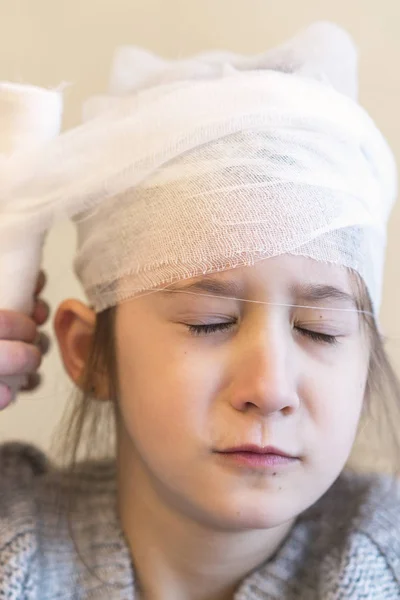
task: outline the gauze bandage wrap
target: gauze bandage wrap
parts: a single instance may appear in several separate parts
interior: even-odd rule
[[[78,251],[75,267],[92,304],[98,311],[146,291],[186,278],[245,265],[287,252],[349,267],[359,273],[365,281],[376,311],[379,307],[387,221],[396,193],[396,170],[389,148],[370,118],[356,102],[356,54],[348,35],[330,24],[317,24],[289,43],[260,57],[248,58],[218,53],[199,56],[185,61],[169,62],[131,48],[121,49],[115,61],[111,87],[115,95],[91,100],[86,107],[87,118],[100,119],[112,129],[121,128],[119,138],[102,151],[105,158],[101,169],[105,190],[118,167],[122,190],[78,221]]]
[[[278,130],[260,125],[255,129],[241,130],[186,153],[165,166],[139,186],[105,204],[96,212],[79,224],[79,251],[76,263],[77,270],[92,303],[100,310],[142,292],[180,279],[240,266],[251,265],[258,260],[286,253],[303,255],[353,268],[365,279],[376,307],[379,303],[385,236],[382,195],[365,159],[356,146],[350,151],[348,145],[330,135],[315,136],[294,128]],[[297,145],[292,145],[298,133]],[[355,171],[349,169],[350,161]]]
[[[102,310],[140,293],[185,278],[245,265],[280,254],[291,253],[352,268],[364,278],[376,311],[379,307],[387,221],[397,188],[393,156],[372,121],[356,102],[356,52],[346,33],[329,24],[317,24],[289,43],[262,56],[247,58],[224,53],[202,55],[185,61],[169,62],[132,48],[121,49],[116,58],[111,85],[114,96],[94,99],[86,106],[86,118],[100,118],[112,128],[121,127],[120,138],[104,150],[105,189],[118,164],[122,191],[90,212],[78,224],[78,252],[75,268],[95,309]]]
[[[174,281],[244,265],[284,253],[302,255],[355,269],[365,281],[377,314],[379,310],[387,220],[396,195],[396,169],[391,150],[373,122],[357,102],[356,51],[348,35],[334,25],[320,23],[314,25],[287,44],[257,57],[242,57],[227,53],[208,53],[182,61],[166,61],[141,50],[125,47],[118,52],[113,70],[110,95],[91,99],[85,106],[85,123],[62,135],[39,153],[28,153],[9,162],[3,194],[12,203],[13,213],[6,228],[0,223],[0,251],[10,240],[17,241],[44,230],[60,217],[73,217],[77,226],[78,242],[75,270],[96,312]],[[35,206],[28,223],[25,215]]]
[[[33,307],[33,293],[40,264],[42,247],[44,240],[45,229],[30,231],[31,215],[38,209],[40,214],[40,199],[37,203],[32,202],[28,209],[20,217],[25,224],[25,238],[19,238],[13,227],[16,198],[6,193],[11,180],[21,180],[25,174],[13,170],[12,164],[31,152],[36,154],[50,140],[57,136],[60,130],[63,104],[61,95],[58,91],[48,90],[36,87],[5,82],[0,82],[0,230],[5,232],[1,237],[0,266],[0,308],[18,310],[29,313]]]
[[[38,272],[40,267],[46,228],[30,232],[31,217],[40,202],[32,203],[28,210],[20,216],[26,232],[25,238],[20,238],[13,229],[14,215],[14,197],[5,193],[11,181],[20,179],[24,174],[12,169],[11,164],[31,152],[39,152],[42,146],[59,134],[61,124],[62,106],[62,99],[59,92],[5,82],[0,82],[0,228],[8,233],[3,237],[0,255],[0,309],[20,311],[30,314],[33,308],[34,300],[33,296]],[[21,375],[1,379],[10,387],[14,393],[27,381]]]

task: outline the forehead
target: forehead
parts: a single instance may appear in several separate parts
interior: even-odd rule
[[[265,294],[269,295],[282,294],[300,295],[305,298],[309,296],[315,299],[323,299],[350,300],[354,298],[354,283],[348,269],[331,264],[319,262],[306,257],[284,255],[259,261],[253,266],[237,268],[201,276],[177,282],[167,288],[171,290],[183,290],[225,295],[239,296],[240,294],[253,295]]]

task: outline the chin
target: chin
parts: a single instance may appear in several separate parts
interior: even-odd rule
[[[255,530],[272,529],[282,526],[295,519],[301,511],[298,507],[293,505],[293,501],[289,499],[285,500],[281,497],[277,499],[271,499],[266,496],[255,502],[229,499],[228,501],[221,503],[217,510],[213,509],[212,514],[208,513],[208,520],[212,522],[212,526],[218,529],[234,532],[234,531]]]
[[[230,518],[226,515],[220,519],[216,519],[215,525],[218,529],[233,532],[237,532],[274,529],[280,527],[293,520],[296,517],[292,515],[274,514],[270,513],[266,514],[258,514],[250,513],[237,515]]]

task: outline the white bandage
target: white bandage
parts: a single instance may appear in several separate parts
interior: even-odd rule
[[[75,218],[79,240],[74,268],[97,312],[145,292],[185,278],[241,266],[284,253],[301,255],[351,268],[362,276],[370,293],[376,313],[379,309],[388,217],[397,193],[396,168],[392,153],[370,117],[357,103],[356,50],[348,35],[331,24],[316,24],[287,44],[256,57],[242,57],[227,53],[211,53],[179,61],[166,61],[141,50],[127,48],[119,50],[113,71],[110,95],[91,99],[85,106],[85,121],[81,126],[62,135],[40,153],[12,162],[10,173],[23,173],[22,180],[12,176],[6,190],[15,210],[9,229],[0,228],[0,250],[10,235],[23,239],[28,234],[24,214],[36,200],[37,211],[29,224],[29,232],[48,227],[63,215]]]
[[[33,308],[35,287],[42,257],[42,249],[46,231],[45,227],[31,231],[29,225],[38,203],[32,202],[28,209],[20,217],[25,224],[26,235],[23,239],[13,228],[15,207],[13,202],[18,200],[6,191],[23,178],[25,174],[13,169],[12,165],[27,154],[39,152],[42,146],[59,134],[61,124],[62,100],[60,93],[35,87],[3,82],[0,86],[0,212],[1,230],[8,233],[3,237],[0,255],[0,309],[20,311],[30,314]],[[2,379],[15,393],[25,382],[19,375]]]
[[[86,118],[109,130],[109,140],[105,139],[99,168],[103,188],[94,193],[105,195],[112,187],[111,198],[77,220],[79,248],[74,266],[92,304],[99,311],[147,290],[198,275],[252,264],[259,260],[288,252],[352,268],[365,280],[376,312],[380,304],[387,220],[396,195],[396,169],[390,149],[368,115],[356,102],[357,88],[356,50],[347,34],[331,24],[316,24],[287,44],[258,57],[242,57],[226,53],[211,53],[180,61],[167,61],[135,48],[123,48],[117,53],[112,75],[110,96],[91,99],[86,106]]]

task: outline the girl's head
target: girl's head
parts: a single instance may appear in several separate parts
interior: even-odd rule
[[[179,81],[179,65],[160,78],[159,84],[121,103],[122,119],[113,132],[121,135],[121,158],[126,150],[122,125],[135,128],[147,149],[135,164],[141,186],[110,199],[79,221],[77,270],[97,313],[72,300],[59,307],[56,329],[66,369],[88,396],[74,416],[78,432],[85,432],[85,410],[91,404],[114,409],[121,491],[131,497],[139,493],[147,503],[177,509],[179,513],[218,529],[233,530],[275,527],[290,521],[312,504],[332,485],[349,458],[361,419],[384,368],[392,384],[393,376],[383,351],[374,316],[379,306],[386,221],[394,196],[395,174],[391,154],[378,131],[356,103],[309,77],[328,78],[332,64],[321,74],[321,53],[315,54],[315,44],[303,45],[313,52],[298,53],[302,60],[281,65],[281,58],[295,55],[286,48],[265,58],[265,67],[231,57],[231,69],[211,57],[204,58],[204,69],[220,67],[224,77],[210,76],[210,81]],[[291,456],[285,463],[266,466],[266,457],[249,458],[245,448],[262,449],[270,445]],[[115,180],[119,188],[130,176],[123,163]],[[105,125],[113,122],[115,107],[107,108]],[[296,74],[271,72],[271,61],[279,71],[296,70]],[[186,74],[191,62],[181,65]],[[332,82],[337,82],[336,62]]]
[[[214,527],[229,529],[273,527],[294,518],[319,498],[339,475],[350,455],[362,412],[366,411],[371,380],[383,365],[378,362],[380,340],[368,314],[371,304],[353,272],[298,256],[287,255],[262,261],[255,265],[179,282],[167,291],[143,296],[101,313],[95,326],[92,312],[79,303],[68,301],[59,310],[56,327],[66,368],[75,381],[82,381],[87,392],[96,389],[89,402],[100,404],[111,396],[115,410],[121,488],[138,491],[150,503],[162,501],[179,512]],[[295,457],[294,461],[274,467],[238,464],[224,450],[251,445],[260,447],[273,446]],[[92,361],[84,379],[87,351],[92,340]]]

